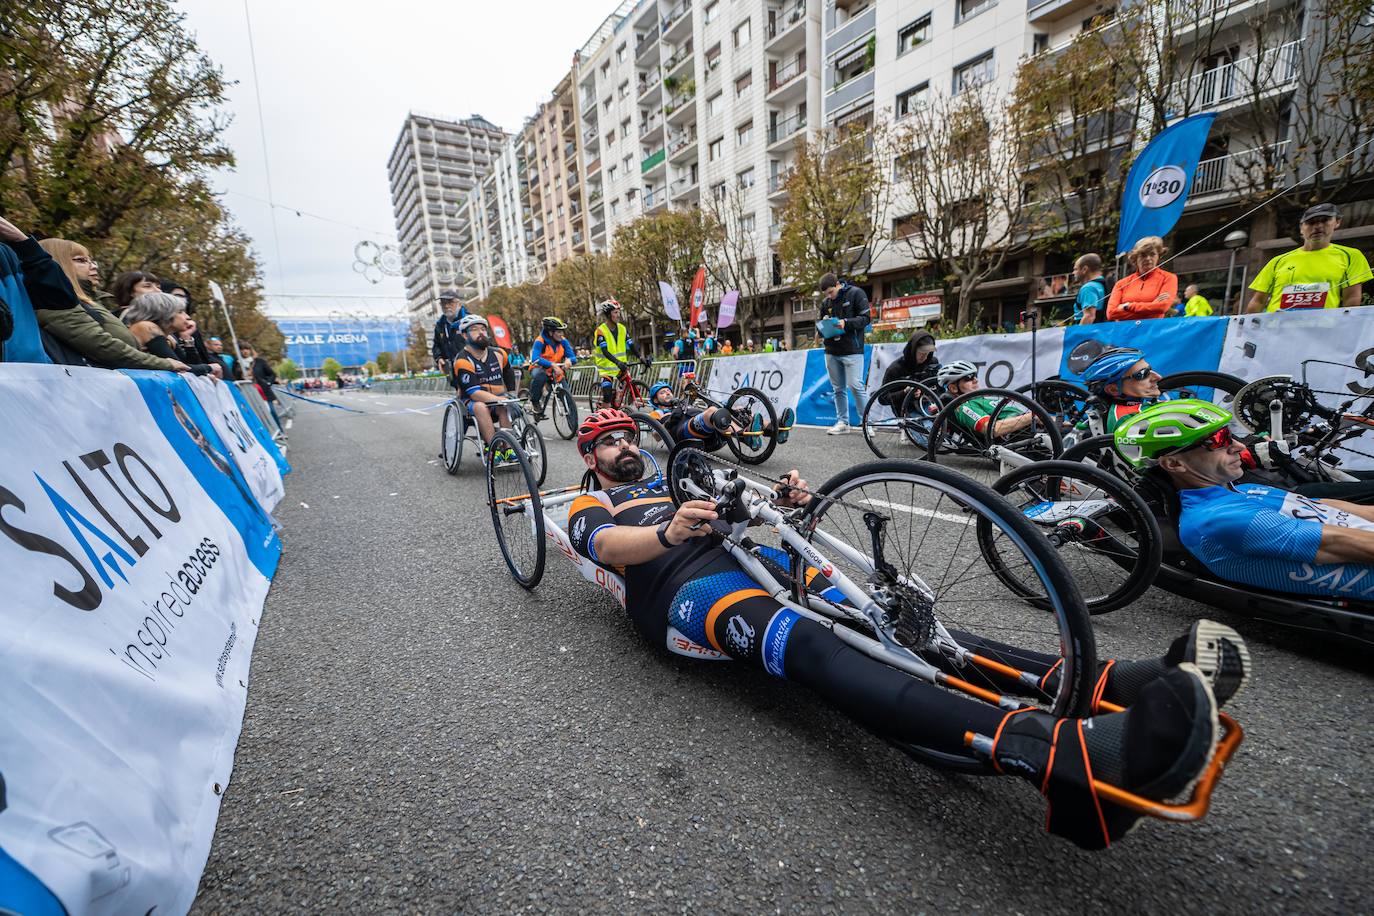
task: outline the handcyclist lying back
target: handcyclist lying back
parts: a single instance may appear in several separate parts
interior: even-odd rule
[[[995,439],[1009,436],[1032,425],[1035,421],[1035,416],[1018,403],[1005,400],[995,395],[970,399],[959,406],[954,415],[956,422],[967,431],[975,435],[982,435],[991,427],[991,438]],[[954,361],[940,367],[936,377],[943,392],[951,399],[978,390],[977,367],[968,361]],[[992,415],[994,410],[999,414],[995,419]]]
[[[690,439],[701,440],[703,448],[711,452],[724,446],[724,437],[727,433],[740,436],[748,447],[757,448],[763,436],[772,433],[771,423],[765,424],[763,416],[757,413],[753,415],[747,428],[743,428],[725,409],[712,406],[699,407],[679,399],[668,382],[657,382],[650,387],[651,415],[662,423],[674,442]],[[786,407],[777,423],[777,444],[783,444],[788,440],[795,418],[795,413],[791,407]]]
[[[1134,415],[1160,397],[1161,391],[1158,384],[1162,376],[1152,368],[1140,350],[1131,348],[1112,348],[1103,352],[1084,370],[1083,378],[1087,387],[1104,405],[1103,420],[1106,433],[1115,432],[1122,420]]]
[[[1218,739],[1217,697],[1230,698],[1244,681],[1242,644],[1234,632],[1214,624],[1197,625],[1158,659],[1103,664],[1095,694],[1129,709],[1082,720],[1065,720],[1032,708],[1010,712],[935,687],[861,653],[824,626],[783,606],[749,576],[712,533],[729,531],[709,501],[686,501],[676,510],[661,479],[644,480],[645,464],[637,446],[638,428],[631,416],[608,408],[586,418],[577,431],[578,448],[601,489],[581,495],[571,505],[568,528],[574,549],[594,563],[615,568],[626,577],[626,606],[636,627],[654,646],[670,646],[674,634],[808,687],[882,737],[955,753],[962,749],[966,730],[996,736],[991,754],[998,772],[1019,775],[1043,792],[1055,810],[1051,829],[1087,848],[1100,848],[1125,834],[1141,816],[1076,783],[1069,770],[1081,760],[1092,776],[1154,799],[1170,798],[1188,788],[1211,760]],[[784,475],[773,497],[777,506],[795,507],[811,500],[796,470]],[[1029,670],[1044,681],[1057,676],[1056,659],[1001,645],[1036,666]],[[819,575],[809,577],[808,588],[819,591],[831,586]],[[967,634],[953,634],[964,644],[994,645]],[[1203,628],[1220,637],[1201,639]]]
[[[1339,500],[1310,498],[1275,487],[1242,483],[1244,445],[1230,434],[1231,414],[1217,405],[1201,400],[1185,399],[1162,402],[1144,410],[1116,429],[1116,450],[1135,467],[1151,467],[1151,475],[1177,490],[1180,504],[1178,526],[1181,543],[1220,579],[1276,591],[1367,600],[1374,599],[1374,508]]]

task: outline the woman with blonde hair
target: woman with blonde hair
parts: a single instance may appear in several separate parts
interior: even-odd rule
[[[1177,276],[1157,266],[1166,250],[1163,240],[1157,236],[1148,236],[1138,240],[1127,255],[1127,260],[1136,272],[1117,281],[1112,290],[1107,307],[1107,319],[1115,321],[1159,318],[1166,315],[1177,301],[1178,283]]]
[[[189,371],[189,367],[181,360],[161,358],[141,350],[139,342],[125,325],[84,290],[81,280],[89,280],[91,261],[90,252],[83,246],[70,240],[50,238],[37,243],[61,269],[71,286],[72,298],[65,302],[51,302],[48,309],[35,302],[35,313],[43,330],[90,364],[101,367]]]

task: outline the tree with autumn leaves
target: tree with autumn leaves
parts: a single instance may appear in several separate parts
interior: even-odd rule
[[[144,269],[182,284],[200,306],[195,316],[206,333],[227,334],[220,310],[211,307],[210,281],[222,287],[240,339],[250,339],[269,359],[281,357],[284,341],[276,326],[261,314],[260,272],[249,243],[207,184],[211,171],[233,165],[233,155],[221,139],[228,120],[222,109],[226,84],[222,72],[202,51],[169,0],[143,0],[135,4],[106,0],[48,0],[12,5],[0,19],[0,211],[30,233],[79,241],[93,252],[107,281],[123,270]]]

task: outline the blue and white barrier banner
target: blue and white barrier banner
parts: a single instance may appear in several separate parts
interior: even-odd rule
[[[7,585],[0,618],[0,911],[31,913],[180,913],[189,910],[210,849],[220,798],[228,782],[245,706],[251,654],[265,597],[281,551],[272,522],[211,414],[223,404],[216,391],[208,414],[191,383],[171,373],[131,372],[6,363],[0,369],[0,449],[0,566]]]
[[[749,354],[719,359],[714,365],[708,379],[707,387],[710,394],[722,401],[740,387],[754,387],[768,396],[779,413],[786,407],[796,407],[807,370],[807,351],[787,351],[762,354]]]
[[[224,442],[259,504],[270,513],[284,496],[282,473],[269,452],[252,430],[234,395],[235,387],[209,378],[191,378],[189,382],[219,435]],[[272,452],[278,454],[278,450],[273,447]]]
[[[1289,375],[1300,381],[1305,379],[1314,389],[1342,394],[1319,394],[1318,400],[1331,407],[1352,397],[1374,392],[1374,308],[1338,308],[1255,314],[1228,319],[1224,345],[1221,351],[1217,370],[1251,380],[1277,375]],[[1363,399],[1353,406],[1355,410],[1362,410],[1369,402]]]

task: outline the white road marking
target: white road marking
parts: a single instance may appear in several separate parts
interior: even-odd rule
[[[893,503],[883,500],[866,498],[861,501],[874,506],[905,512],[911,514],[948,521],[968,526],[976,524],[976,519],[967,515],[947,513],[925,508]]]

